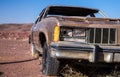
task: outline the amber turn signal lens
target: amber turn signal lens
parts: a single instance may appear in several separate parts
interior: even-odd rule
[[[54,42],[58,42],[59,41],[59,37],[60,27],[59,26],[55,26],[54,31]]]

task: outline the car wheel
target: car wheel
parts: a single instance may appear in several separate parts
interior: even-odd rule
[[[59,68],[59,63],[60,63],[56,58],[52,58],[50,55],[48,47],[46,43],[45,42],[43,49],[42,62],[42,70],[43,74],[51,76],[56,76],[58,72]]]

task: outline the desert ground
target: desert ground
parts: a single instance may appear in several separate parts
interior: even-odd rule
[[[41,63],[38,59],[31,56],[30,51],[30,47],[27,41],[23,41],[9,40],[0,40],[0,77],[44,77],[41,73]]]
[[[28,43],[28,38],[30,29],[32,24],[22,25],[24,24],[19,25],[21,24],[4,24],[0,25],[0,77],[47,77],[43,75],[42,76],[41,69],[41,62],[36,58],[31,56],[30,49],[30,45]]]

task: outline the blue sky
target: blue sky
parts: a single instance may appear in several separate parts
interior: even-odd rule
[[[115,18],[120,18],[120,0],[0,0],[0,24],[5,23],[33,23],[35,21],[42,9],[49,5],[62,5],[77,6],[87,7],[96,8],[101,10],[106,13],[108,17]]]

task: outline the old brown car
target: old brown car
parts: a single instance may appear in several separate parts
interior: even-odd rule
[[[88,62],[92,65],[104,65],[104,64],[108,66],[111,65],[114,67],[120,67],[120,23],[120,19],[116,19],[108,18],[100,11],[98,9],[86,8],[82,7],[64,6],[49,6],[43,10],[34,24],[31,30],[30,41],[31,47],[31,51],[33,55],[38,55],[42,54],[42,70],[43,74],[48,75],[57,75],[59,68],[61,60],[66,59],[71,59],[77,61],[77,60],[82,63],[83,61]]]

